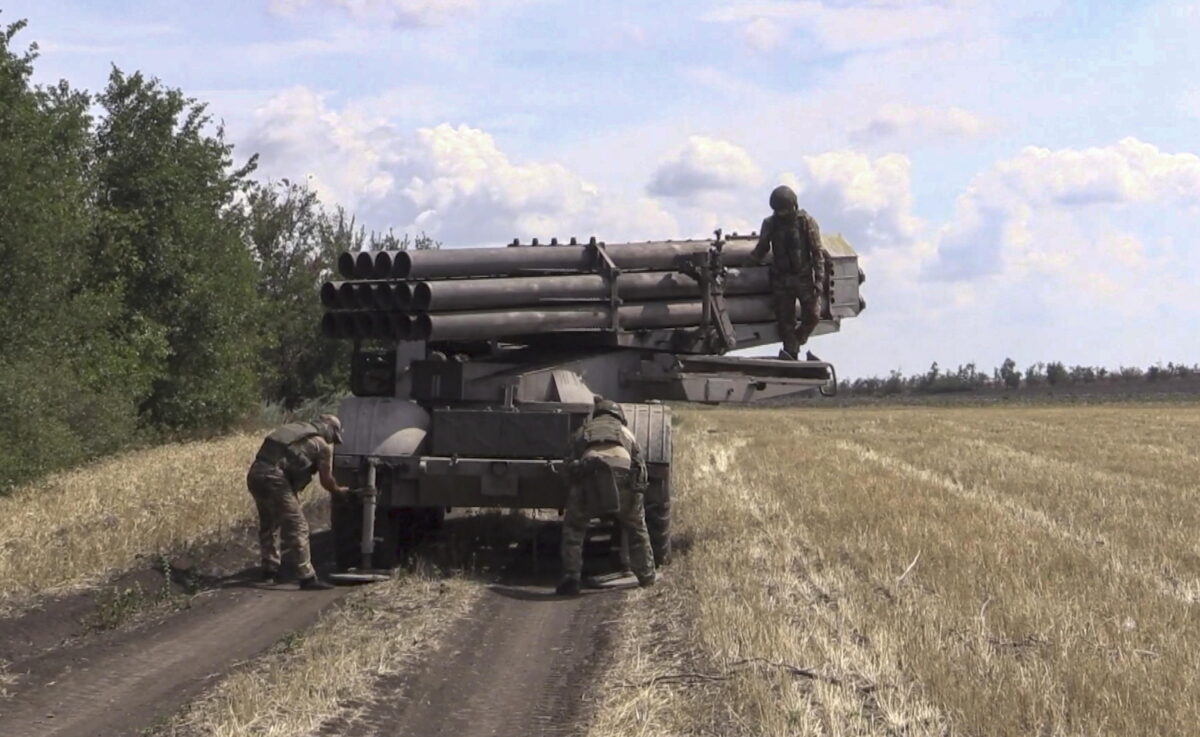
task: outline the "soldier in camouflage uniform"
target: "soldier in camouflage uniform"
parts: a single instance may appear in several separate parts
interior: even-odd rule
[[[259,518],[259,537],[264,580],[273,581],[279,575],[281,563],[279,537],[284,560],[296,571],[301,589],[310,590],[330,589],[332,585],[318,580],[310,559],[309,530],[298,496],[316,473],[327,492],[340,494],[348,492],[348,488],[337,484],[332,474],[333,444],[342,442],[341,424],[337,417],[323,414],[317,421],[291,423],[276,429],[264,440],[248,473],[247,484],[256,505]]]
[[[655,567],[644,515],[643,492],[647,484],[647,469],[640,449],[619,404],[596,396],[591,417],[575,435],[568,464],[571,482],[563,522],[561,551],[563,578],[555,591],[561,595],[577,595],[581,587],[582,550],[588,524],[593,517],[614,514],[629,543],[630,565],[642,587],[655,583]]]
[[[790,187],[780,185],[770,194],[770,205],[773,211],[763,222],[759,241],[751,256],[752,263],[760,263],[770,250],[773,256],[771,274],[773,298],[779,332],[783,345],[779,358],[798,359],[799,351],[819,322],[819,291],[824,282],[824,260],[818,225],[808,213],[799,209],[796,195]],[[797,300],[801,309],[799,325],[795,318]]]

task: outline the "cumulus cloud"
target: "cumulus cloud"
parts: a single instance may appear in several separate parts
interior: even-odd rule
[[[1144,209],[1167,206],[1200,214],[1200,157],[1189,153],[1168,153],[1137,139],[1127,138],[1107,147],[1052,150],[1033,146],[977,175],[956,203],[955,214],[939,235],[938,256],[931,273],[945,279],[966,279],[997,274],[1009,267],[1048,271],[1071,271],[1096,252],[1096,243],[1106,243],[1112,260],[1129,264],[1142,263],[1141,247],[1112,234],[1117,221],[1138,216],[1134,206]]]
[[[893,104],[881,107],[865,125],[850,132],[849,138],[856,143],[874,143],[897,138],[936,139],[967,139],[979,136],[988,130],[989,124],[985,119],[958,106],[942,107],[927,107],[902,104]]]
[[[912,212],[911,163],[907,157],[899,154],[890,154],[873,159],[861,153],[850,151],[835,151],[803,158],[803,165],[796,172],[783,175],[783,180],[796,190],[801,206],[815,216],[824,228],[842,232],[859,250],[912,245],[920,224]]]
[[[321,7],[330,6],[345,12],[357,20],[372,22],[385,22],[400,26],[424,26],[439,25],[460,14],[474,10],[479,6],[478,0],[268,0],[268,8],[278,15],[293,15],[314,4]]]
[[[1170,154],[1130,136],[1109,147],[1052,150],[1028,146],[1017,157],[1001,163],[996,169],[996,184],[1035,204],[1081,205],[1175,199],[1188,204],[1200,204],[1200,157],[1190,153]]]
[[[676,235],[675,220],[649,198],[617,198],[606,194],[557,162],[516,162],[500,149],[492,135],[471,126],[443,124],[407,132],[352,107],[332,109],[321,95],[305,88],[294,88],[278,95],[258,111],[255,130],[245,145],[261,154],[261,170],[269,176],[288,176],[303,167],[310,183],[326,202],[347,205],[372,227],[425,232],[452,245],[494,243],[516,237],[541,238],[597,235],[608,240]]]
[[[762,175],[757,165],[744,149],[726,141],[700,136],[690,136],[683,147],[662,161],[652,176],[647,190],[654,195],[683,199],[689,199],[705,193],[732,191],[759,183]]]

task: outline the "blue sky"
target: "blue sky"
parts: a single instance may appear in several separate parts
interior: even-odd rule
[[[428,232],[451,246],[594,234],[609,240],[701,235],[718,226],[749,230],[766,214],[765,196],[777,182],[791,182],[824,229],[844,232],[864,257],[869,309],[836,336],[815,339],[812,348],[852,376],[972,361],[989,368],[1011,354],[1022,366],[1040,360],[1117,365],[1173,360],[1198,362],[1200,186],[1200,3],[947,0],[847,0],[660,2],[563,2],[547,0],[247,0],[239,2],[43,2],[0,2],[0,23],[27,17],[31,26],[17,40],[41,45],[37,78],[99,90],[111,65],[144,71],[209,103],[242,156],[260,152],[262,177],[308,178],[328,204],[343,203],[371,227]]]

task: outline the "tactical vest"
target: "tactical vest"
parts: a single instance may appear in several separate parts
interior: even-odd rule
[[[590,420],[584,425],[582,433],[585,446],[615,443],[621,444],[628,451],[632,452],[629,439],[624,426],[618,419],[609,415],[604,415]]]
[[[269,434],[265,439],[256,456],[256,460],[280,468],[288,479],[294,489],[299,490],[308,485],[317,469],[318,458],[310,458],[304,447],[304,442],[314,437],[323,437],[321,431],[310,423],[298,422],[284,425]]]
[[[789,274],[812,275],[811,243],[817,236],[814,232],[812,219],[805,211],[800,211],[794,219],[784,219],[772,215],[772,231],[771,238],[773,259],[778,271]]]

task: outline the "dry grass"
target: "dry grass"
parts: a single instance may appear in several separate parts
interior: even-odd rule
[[[313,733],[332,716],[353,717],[343,711],[346,703],[365,703],[378,677],[401,672],[423,653],[433,650],[447,623],[466,612],[482,589],[460,578],[433,580],[410,575],[360,589],[352,594],[307,632],[290,636],[278,644],[273,651],[231,675],[155,734],[173,737],[278,737]]]
[[[686,412],[676,443],[677,533],[694,543],[670,571],[664,586],[637,598],[623,621],[626,637],[615,672],[621,677],[604,695],[591,734],[936,735],[1193,735],[1200,720],[1200,538],[1200,416],[1196,404],[1105,407],[720,411]]]
[[[215,440],[162,446],[132,453],[52,476],[0,498],[0,609],[35,595],[91,583],[113,572],[132,567],[138,555],[149,555],[208,540],[246,523],[255,512],[245,486],[245,474],[260,441],[259,435],[239,434]]]

